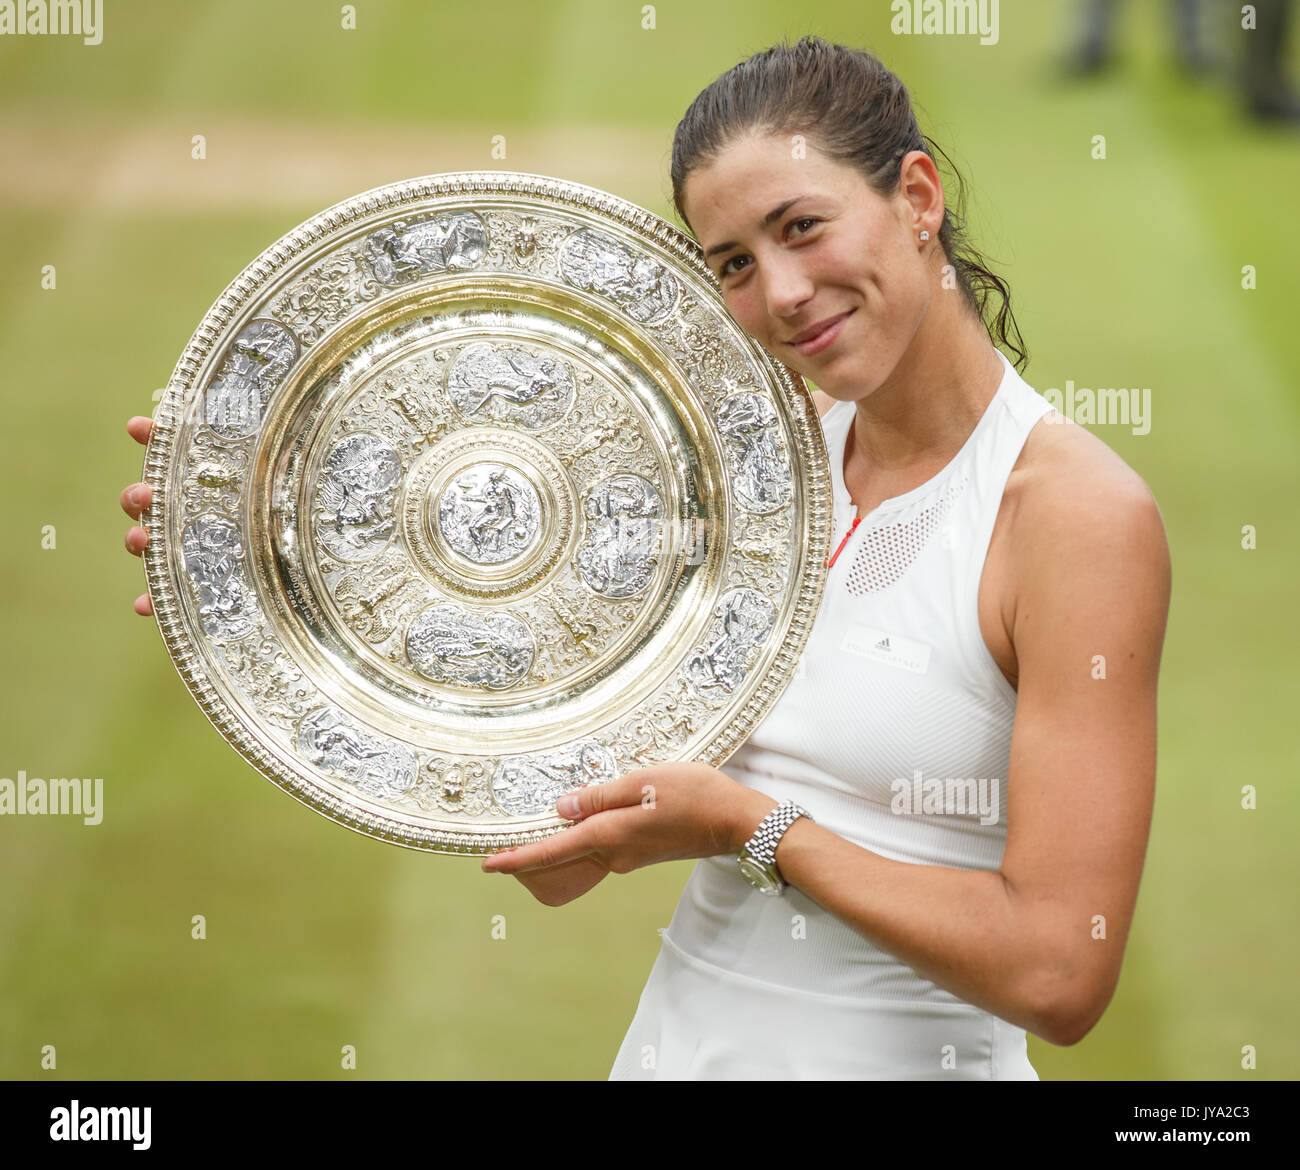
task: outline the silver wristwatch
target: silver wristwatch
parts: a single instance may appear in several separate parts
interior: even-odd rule
[[[792,801],[785,800],[769,813],[740,852],[738,862],[742,875],[762,893],[773,896],[782,894],[786,884],[780,875],[775,864],[775,854],[778,843],[789,826],[801,816],[814,820],[807,811]]]

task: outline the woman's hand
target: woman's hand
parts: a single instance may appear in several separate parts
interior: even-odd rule
[[[138,520],[142,511],[152,503],[152,488],[143,483],[133,483],[123,489],[120,498],[121,506],[128,516]],[[139,444],[147,444],[152,427],[152,419],[144,416],[134,416],[127,422],[127,431]],[[148,531],[140,526],[134,526],[126,532],[125,543],[127,550],[137,557],[141,556],[148,541]],[[153,612],[150,596],[146,593],[138,596],[134,603],[135,613],[149,617]]]
[[[548,906],[562,906],[586,893],[611,872],[602,862],[592,856],[583,856],[558,864],[519,872],[514,875],[534,896],[538,901]]]
[[[549,906],[563,904],[595,885],[608,872],[623,874],[658,862],[738,853],[764,817],[779,802],[741,784],[711,766],[694,763],[670,763],[637,770],[612,781],[584,786],[562,797],[556,809],[576,824],[542,841],[495,853],[483,859],[483,871],[514,874]],[[534,889],[532,878],[551,896],[560,900],[549,900]]]

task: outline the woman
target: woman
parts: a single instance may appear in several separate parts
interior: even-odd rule
[[[1004,300],[991,332],[1025,364],[1005,287],[966,246],[902,83],[871,55],[809,37],[756,54],[716,80],[694,102],[676,131],[672,166],[675,207],[700,244],[732,316],[769,351],[815,384],[831,464],[836,528],[826,593],[799,670],[779,703],[722,770],[699,764],[662,764],[568,794],[556,807],[576,824],[552,838],[485,858],[484,871],[515,874],[546,905],[568,903],[607,876],[665,860],[700,858],[673,917],[610,1078],[1038,1079],[1025,1054],[1027,1030],[1061,1046],[1078,1042],[1102,1015],[1117,982],[1146,848],[1154,792],[1157,676],[1169,595],[1169,557],[1158,510],[1143,482],[1100,441],[1057,416],[993,344],[983,318],[989,290]],[[148,504],[148,489],[135,484],[122,498],[130,515]],[[737,864],[743,849],[771,876],[766,880]],[[755,835],[762,824],[776,851],[763,858]],[[133,527],[126,546],[138,554],[147,536]],[[128,429],[143,441],[149,420],[133,419]]]

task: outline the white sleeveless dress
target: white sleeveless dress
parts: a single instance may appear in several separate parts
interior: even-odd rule
[[[804,656],[780,701],[721,770],[744,785],[803,805],[821,826],[891,860],[964,869],[997,869],[1006,838],[1006,783],[1016,695],[983,644],[976,601],[984,561],[1007,478],[1033,425],[1051,408],[1001,355],[1005,372],[998,391],[958,454],[930,481],[873,509],[841,548],[855,515],[843,478],[845,443],[856,406],[838,402],[822,418],[833,484],[835,558]],[[766,896],[745,882],[732,855],[698,860],[668,928],[609,1079],[1039,1079],[1027,1057],[1025,1031],[941,989],[788,884],[781,897]],[[927,780],[962,780],[970,805],[923,803]]]

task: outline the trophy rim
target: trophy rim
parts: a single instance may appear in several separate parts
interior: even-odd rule
[[[147,587],[165,649],[190,694],[216,731],[255,770],[313,811],[364,836],[424,852],[474,856],[545,839],[571,823],[557,814],[539,827],[518,830],[494,826],[438,828],[403,820],[398,810],[383,808],[359,793],[348,802],[323,789],[300,764],[244,721],[209,677],[170,575],[170,565],[177,554],[166,539],[169,505],[167,483],[184,417],[186,399],[198,392],[200,375],[236,322],[254,306],[278,276],[308,258],[311,250],[362,221],[450,196],[509,196],[538,199],[539,204],[592,212],[620,223],[641,240],[653,242],[702,280],[728,318],[716,278],[704,262],[699,244],[675,225],[627,199],[575,181],[525,172],[477,170],[432,173],[374,187],[328,206],[267,246],[229,283],[200,320],[175,365],[156,409],[141,477],[153,490],[153,500],[139,520],[151,535],[143,554]],[[708,741],[687,760],[719,767],[729,758],[786,691],[811,631],[825,589],[833,506],[824,438],[817,410],[804,380],[747,333],[744,339],[789,405],[789,420],[800,450],[814,459],[794,458],[793,474],[802,480],[807,539],[797,563],[798,588],[789,590],[791,608],[782,643],[746,702],[728,712]]]

